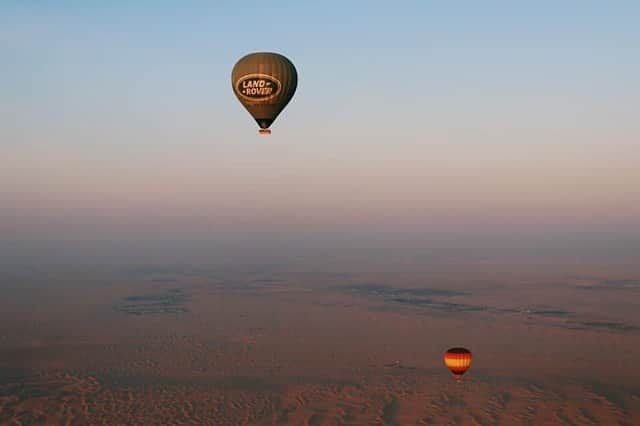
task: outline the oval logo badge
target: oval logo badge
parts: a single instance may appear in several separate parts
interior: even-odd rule
[[[241,77],[236,84],[236,92],[243,97],[252,101],[264,101],[274,97],[280,92],[281,86],[280,82],[272,76],[261,74],[252,74]]]

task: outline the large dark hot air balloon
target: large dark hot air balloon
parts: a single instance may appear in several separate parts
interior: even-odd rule
[[[297,85],[297,72],[292,62],[282,55],[276,53],[260,52],[246,55],[237,62],[232,71],[232,85],[234,92],[241,103],[249,112],[259,125],[261,134],[270,134],[269,128],[276,118],[289,102],[294,95]]]
[[[444,360],[445,364],[451,371],[455,376],[457,381],[460,381],[463,374],[470,368],[472,360],[472,353],[468,349],[459,347],[455,347],[450,349],[445,352],[444,356]]]

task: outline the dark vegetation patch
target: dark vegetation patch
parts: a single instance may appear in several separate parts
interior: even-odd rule
[[[573,312],[562,309],[555,308],[541,307],[532,307],[530,308],[525,308],[522,312],[530,315],[534,315],[548,317],[561,317],[570,316],[574,314]]]
[[[126,314],[135,315],[160,314],[172,314],[188,312],[188,310],[184,305],[189,299],[188,295],[178,288],[173,288],[161,293],[154,293],[142,295],[136,295],[127,297],[120,303],[114,306],[115,310]]]
[[[621,290],[619,291],[632,290],[640,290],[640,279],[604,279],[582,278],[575,278],[575,282],[574,287],[581,290],[592,291]]]
[[[356,284],[344,286],[334,286],[329,289],[347,293],[371,297],[378,297],[383,298],[385,302],[396,304],[410,305],[418,307],[450,312],[477,311],[483,311],[487,310],[487,306],[473,305],[438,300],[434,298],[444,297],[463,296],[469,295],[469,293],[454,290],[438,288],[405,288],[393,287],[381,284]]]
[[[417,368],[418,367],[404,365],[399,361],[395,361],[390,363],[384,364],[385,369],[386,368],[392,368],[404,370],[416,370]]]
[[[200,268],[176,266],[142,266],[140,267],[132,267],[125,270],[128,273],[136,275],[149,275],[160,276],[183,277],[208,277],[212,272],[211,270]]]
[[[402,305],[428,309],[434,311],[453,313],[468,312],[485,312],[494,314],[521,315],[526,316],[530,320],[539,319],[541,324],[551,321],[557,326],[575,330],[587,330],[620,333],[633,333],[640,332],[640,327],[624,323],[602,320],[580,320],[578,313],[562,308],[540,305],[512,308],[494,307],[476,304],[460,303],[446,300],[447,297],[460,296],[467,296],[471,293],[454,290],[435,288],[401,288],[388,286],[383,284],[371,283],[329,287],[330,290],[338,291],[350,294],[384,299],[385,305],[371,308],[380,311],[393,311],[395,307]],[[614,282],[618,286],[628,286],[634,280],[623,280]]]
[[[407,304],[439,310],[443,311],[454,312],[484,311],[488,309],[486,306],[464,304],[447,302],[437,301],[430,299],[408,298],[391,298],[390,301],[398,303]]]
[[[571,329],[584,330],[604,331],[623,332],[636,332],[640,331],[640,327],[628,324],[618,322],[610,321],[571,321],[567,323],[567,327]]]
[[[330,289],[350,294],[372,297],[381,297],[386,303],[409,305],[441,311],[452,312],[460,312],[485,311],[489,309],[485,306],[450,302],[435,299],[441,297],[468,296],[469,293],[456,290],[451,290],[443,288],[411,288],[393,287],[382,284],[353,284],[355,285],[337,286],[330,287]]]
[[[371,296],[396,297],[415,297],[444,296],[448,297],[455,296],[464,296],[469,294],[467,293],[454,290],[435,288],[402,288],[394,287],[378,284],[355,284],[357,285],[339,286],[330,287],[331,289],[349,293],[366,295]]]
[[[283,281],[275,280],[255,280],[247,282],[248,281],[232,280],[220,280],[222,281],[210,282],[207,287],[211,289],[210,294],[217,294],[222,291],[225,292],[247,292],[251,293],[268,291],[273,290],[280,290],[286,287]]]

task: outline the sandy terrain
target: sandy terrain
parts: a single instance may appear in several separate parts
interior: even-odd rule
[[[565,263],[545,261],[502,261],[461,262],[452,260],[433,266],[402,266],[299,268],[262,267],[247,271],[224,268],[132,268],[117,270],[4,271],[0,304],[0,424],[8,424],[376,424],[640,424],[640,273],[635,262],[609,263]],[[459,385],[442,363],[442,353],[451,346],[466,346],[474,352],[473,366]]]

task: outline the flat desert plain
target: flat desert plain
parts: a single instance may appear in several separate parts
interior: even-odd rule
[[[415,262],[386,265],[382,262],[304,266],[138,266],[111,268],[36,268],[2,271],[0,306],[0,424],[37,424],[70,425],[90,424],[333,425],[493,424],[640,425],[640,262],[520,259],[468,260],[447,259],[423,265]],[[459,384],[443,364],[443,352],[453,346],[465,346],[473,352],[473,365]]]

